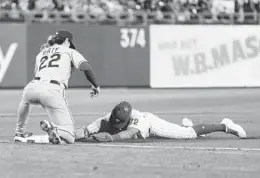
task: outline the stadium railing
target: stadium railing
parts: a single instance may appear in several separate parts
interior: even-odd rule
[[[132,25],[161,24],[259,24],[260,14],[256,13],[245,13],[241,15],[236,13],[232,14],[222,14],[214,15],[210,13],[200,13],[196,14],[190,13],[191,14],[173,13],[164,13],[148,12],[142,11],[131,13],[122,13],[116,16],[113,16],[108,14],[96,15],[87,13],[76,13],[54,12],[30,12],[12,11],[0,10],[0,22],[12,22],[41,23],[75,23],[94,24],[101,25],[99,24],[112,25]]]

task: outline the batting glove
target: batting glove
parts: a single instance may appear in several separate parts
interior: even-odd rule
[[[103,132],[99,133],[92,135],[92,138],[98,142],[112,142],[113,140],[112,136],[108,133],[106,132]]]
[[[92,85],[91,89],[93,90],[90,94],[92,98],[98,96],[100,93],[100,87],[98,86],[99,87],[95,87]]]

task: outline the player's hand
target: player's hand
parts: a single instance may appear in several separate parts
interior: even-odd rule
[[[113,140],[112,136],[108,133],[106,132],[102,132],[100,133],[94,134],[93,133],[92,138],[98,142],[112,142]]]
[[[92,92],[90,94],[92,98],[98,96],[100,93],[100,87],[98,86],[99,87],[94,87],[92,84],[91,90],[92,88]]]

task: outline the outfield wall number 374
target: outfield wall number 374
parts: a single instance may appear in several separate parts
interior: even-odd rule
[[[135,28],[123,28],[121,29],[120,30],[121,36],[120,40],[120,44],[122,48],[132,48],[139,47],[144,48],[146,45],[146,39],[145,30],[142,28],[139,29]]]

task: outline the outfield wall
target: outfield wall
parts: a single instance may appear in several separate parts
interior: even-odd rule
[[[129,87],[175,88],[184,87],[260,87],[260,60],[259,62],[260,41],[259,26],[194,25],[164,25],[138,26],[125,27],[123,26],[93,26],[69,24],[56,25],[54,24],[0,24],[0,88],[22,87],[33,78],[33,73],[35,61],[35,57],[39,51],[40,46],[44,43],[49,34],[53,34],[58,28],[67,29],[73,33],[76,48],[89,60],[93,67],[100,83],[102,86]],[[70,81],[70,86],[75,87],[84,87],[89,85],[84,76],[81,72],[75,72]]]
[[[151,87],[156,88],[192,87],[243,87],[260,86],[260,62],[259,58],[260,44],[260,26],[238,26],[216,25],[181,26],[179,25],[162,25],[158,26],[150,26],[150,83]]]
[[[132,86],[145,87],[149,87],[149,32],[148,27],[142,26],[127,27],[121,26],[95,26],[91,27],[84,25],[66,24],[62,25],[42,24],[22,24],[18,25],[6,24],[0,24],[0,88],[11,87],[22,87],[33,78],[34,73],[35,57],[39,51],[40,47],[46,40],[49,34],[53,34],[57,29],[67,29],[74,34],[74,42],[77,50],[85,56],[89,60],[93,67],[97,76],[99,83],[103,86],[113,86],[128,87]],[[83,73],[79,72],[73,73],[69,86],[74,87],[78,87],[91,86],[86,80]]]

